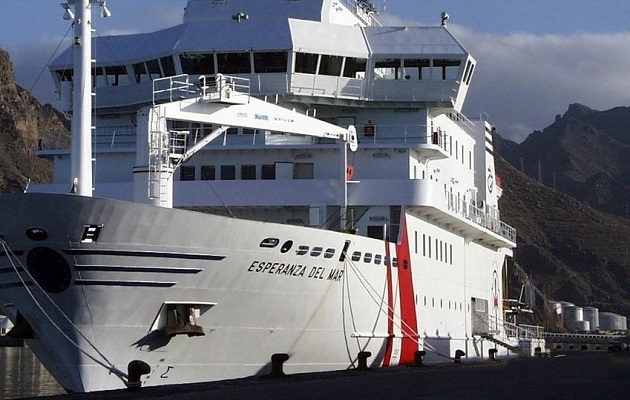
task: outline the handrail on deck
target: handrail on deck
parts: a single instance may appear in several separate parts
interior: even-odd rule
[[[500,333],[501,331],[508,337],[523,339],[543,339],[545,332],[543,327],[539,326],[522,324],[520,325],[505,321],[501,318],[490,315],[484,315],[483,317],[475,314],[475,317],[482,323],[488,327],[488,333]]]

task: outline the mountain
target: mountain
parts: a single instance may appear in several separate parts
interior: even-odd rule
[[[630,128],[630,107],[619,107],[606,111],[597,111],[579,104],[571,104],[564,115],[556,117],[555,122],[541,132],[536,130],[521,144],[502,140],[498,147],[499,153],[511,164],[529,176],[548,186],[568,194],[584,203],[593,207],[614,214],[630,218]]]
[[[50,181],[52,174],[52,163],[48,160],[36,157],[37,145],[49,147],[54,146],[67,147],[69,143],[68,131],[59,113],[50,105],[43,106],[27,91],[16,84],[14,72],[8,53],[0,49],[0,192],[15,192],[24,190],[29,181],[38,182]]]
[[[532,283],[550,300],[569,301],[581,306],[595,306],[601,310],[630,315],[630,294],[627,290],[630,285],[630,220],[596,210],[568,195],[548,187],[525,175],[500,156],[496,159],[497,172],[502,178],[503,195],[501,199],[501,219],[517,229],[517,247],[514,252],[513,274],[510,282],[512,297],[517,297],[522,283]]]

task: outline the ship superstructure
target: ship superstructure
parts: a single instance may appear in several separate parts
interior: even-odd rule
[[[95,93],[92,141],[93,198],[67,192],[86,180],[75,175],[75,152],[45,142],[41,155],[55,159],[53,184],[32,186],[33,193],[3,197],[1,234],[5,248],[1,295],[10,314],[31,337],[28,343],[56,378],[70,391],[89,391],[118,387],[130,377],[114,367],[137,359],[151,368],[140,380],[149,386],[269,373],[271,355],[285,355],[288,373],[356,367],[360,354],[371,354],[370,366],[412,364],[421,351],[429,363],[461,356],[483,358],[491,347],[501,354],[531,352],[540,344],[536,332],[517,333],[503,321],[504,275],[516,241],[515,230],[501,221],[498,204],[501,193],[494,167],[491,125],[485,120],[471,121],[460,112],[477,62],[445,27],[389,27],[378,24],[374,7],[366,1],[300,0],[190,0],[181,25],[153,33],[96,38],[93,45],[92,87]],[[76,119],[76,75],[71,48],[50,66],[66,112]]]

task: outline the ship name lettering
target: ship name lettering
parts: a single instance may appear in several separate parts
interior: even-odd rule
[[[272,262],[260,261],[256,260],[248,267],[247,271],[249,272],[264,273],[280,275],[286,275],[290,276],[301,277],[305,275],[307,267],[301,264],[288,264],[276,262]],[[323,275],[323,270],[319,273]]]
[[[309,278],[320,279],[324,279],[323,275],[324,271],[324,267],[313,267],[310,272],[308,276]]]
[[[343,270],[335,269],[331,269],[331,271],[330,271],[327,279],[330,280],[335,281],[339,281],[342,279],[344,271]]]

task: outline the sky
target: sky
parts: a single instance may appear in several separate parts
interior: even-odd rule
[[[371,0],[380,11],[380,19],[390,25],[438,25],[442,11],[449,13],[448,27],[478,62],[464,110],[471,119],[485,114],[503,137],[520,142],[535,130],[542,130],[553,122],[556,115],[563,114],[571,103],[580,103],[597,110],[606,110],[620,106],[630,106],[630,0],[623,0],[474,0]],[[70,24],[62,19],[61,0],[2,0],[3,8],[0,14],[0,47],[10,53],[18,84],[33,93],[42,102],[57,105],[51,78],[46,66],[55,53],[69,46],[69,41],[62,39],[70,32]],[[107,4],[113,15],[108,19],[93,18],[98,35],[111,35],[153,31],[181,23],[186,0],[109,0]]]

